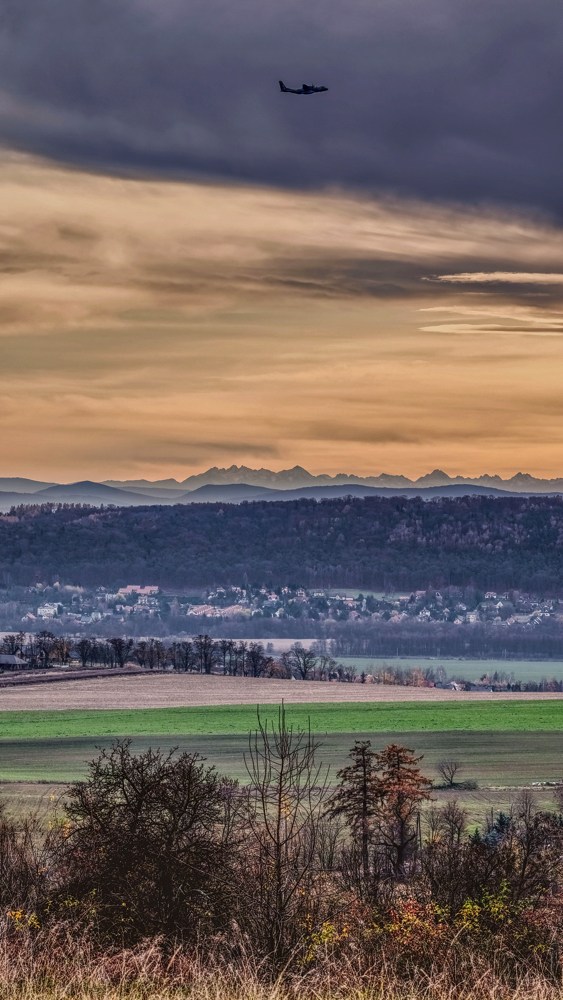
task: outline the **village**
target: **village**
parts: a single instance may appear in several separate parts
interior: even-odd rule
[[[563,619],[563,603],[557,598],[517,591],[481,592],[473,588],[450,588],[442,592],[432,589],[402,595],[335,590],[307,590],[297,586],[270,588],[264,586],[220,587],[197,594],[171,593],[154,585],[128,584],[113,592],[100,588],[90,590],[56,584],[52,586],[41,585],[31,588],[10,588],[0,603],[0,625],[4,629],[25,627],[29,632],[41,629],[48,622],[80,633],[86,627],[102,623],[113,624],[170,623],[175,629],[180,618],[194,622],[186,631],[195,630],[198,620],[239,622],[257,618],[296,621],[302,618],[317,622],[370,621],[446,622],[458,625],[469,625],[486,622],[509,628],[515,625],[534,628],[549,620],[556,621]]]

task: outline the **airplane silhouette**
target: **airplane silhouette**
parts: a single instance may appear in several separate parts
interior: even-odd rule
[[[287,88],[281,80],[279,82],[281,92],[299,94],[311,94],[326,91],[329,89],[324,86],[317,87],[313,85],[309,85],[303,84],[301,89],[295,89]]]

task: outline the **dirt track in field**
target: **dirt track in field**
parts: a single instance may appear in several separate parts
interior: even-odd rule
[[[497,693],[465,692],[384,685],[311,682],[193,675],[156,674],[140,676],[115,676],[34,686],[0,689],[0,710],[45,710],[155,708],[245,704],[279,704],[283,699],[286,703],[391,702],[411,702],[415,701],[452,702],[513,700],[562,700],[563,693]]]

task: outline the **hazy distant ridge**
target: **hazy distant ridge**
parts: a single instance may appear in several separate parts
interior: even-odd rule
[[[315,476],[299,466],[277,472],[266,469],[255,470],[244,466],[239,467],[234,465],[227,469],[214,467],[202,473],[191,476],[181,482],[171,479],[152,482],[147,480],[104,481],[105,485],[121,488],[164,489],[167,493],[176,490],[189,491],[204,485],[222,485],[241,484],[288,489],[317,485],[343,485],[347,483],[392,488],[432,487],[450,485],[478,485],[516,492],[553,492],[563,489],[563,477],[552,479],[538,479],[527,473],[518,473],[505,481],[498,475],[484,475],[474,478],[458,476],[452,477],[439,469],[413,480],[401,475],[382,474],[364,477],[343,473],[332,476],[325,474]]]
[[[521,472],[506,480],[497,475],[485,475],[474,478],[458,476],[451,477],[439,469],[413,480],[401,475],[382,474],[364,477],[343,473],[332,476],[325,474],[315,476],[299,466],[277,472],[234,465],[227,469],[214,467],[180,482],[174,479],[156,481],[142,480],[106,480],[102,484],[90,481],[66,484],[49,483],[21,478],[0,478],[0,511],[6,512],[11,506],[36,502],[88,503],[94,506],[113,503],[119,506],[203,502],[240,502],[245,499],[295,499],[300,494],[317,498],[343,495],[348,485],[354,495],[361,495],[361,489],[382,491],[382,495],[389,495],[394,491],[406,496],[420,495],[427,499],[437,495],[460,495],[459,488],[467,485],[469,493],[479,493],[485,490],[492,495],[511,493],[544,494],[563,492],[563,478],[539,479]]]

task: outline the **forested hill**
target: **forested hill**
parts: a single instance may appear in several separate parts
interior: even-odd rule
[[[6,585],[59,581],[66,584],[118,586],[133,582],[175,588],[248,583],[316,587],[392,588],[407,591],[433,586],[474,585],[483,589],[515,588],[545,593],[563,590],[563,498],[505,498],[469,497],[429,501],[375,498],[320,501],[258,502],[239,505],[197,503],[189,506],[92,509],[74,506],[23,507],[0,519],[0,570]]]

